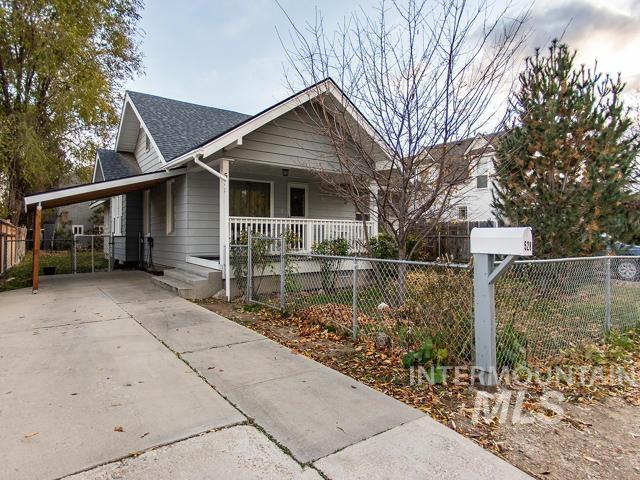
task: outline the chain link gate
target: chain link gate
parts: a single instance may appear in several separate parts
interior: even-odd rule
[[[246,287],[247,301],[253,303],[280,310],[284,310],[285,306],[286,242],[285,237],[272,237],[261,235],[255,235],[250,231],[248,235],[247,268],[247,283]]]

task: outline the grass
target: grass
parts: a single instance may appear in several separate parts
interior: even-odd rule
[[[22,261],[17,265],[8,270],[0,280],[0,291],[6,291],[30,286],[32,281],[32,273],[33,257],[31,252],[27,252]],[[70,251],[67,250],[63,251],[41,251],[39,271],[42,276],[45,267],[56,267],[56,274],[65,274],[72,273],[72,257]],[[92,271],[91,265],[92,261],[91,255],[91,251],[77,251],[77,273],[86,273]],[[108,267],[108,262],[100,252],[94,252],[94,265],[95,271],[106,270]]]

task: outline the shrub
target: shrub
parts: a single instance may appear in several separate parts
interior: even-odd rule
[[[418,271],[408,272],[406,286],[407,292],[405,301],[408,321],[415,327],[420,327],[428,332],[433,337],[437,336],[443,346],[447,348],[451,358],[462,361],[471,360],[471,355],[473,348],[473,280],[469,270],[435,267]]]
[[[335,292],[335,284],[340,272],[342,266],[343,260],[339,258],[319,258],[322,288],[326,292]],[[332,240],[325,240],[319,243],[314,243],[312,247],[312,253],[322,255],[333,257],[347,256],[349,253],[349,245],[346,239],[342,238],[337,238]]]

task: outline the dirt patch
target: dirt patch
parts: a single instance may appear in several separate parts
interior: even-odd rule
[[[640,477],[640,408],[619,399],[607,399],[601,403],[585,405],[564,404],[565,414],[570,418],[580,422],[581,428],[572,423],[564,422],[549,426],[538,423],[531,425],[514,425],[502,427],[499,434],[500,442],[509,447],[503,452],[503,456],[507,461],[540,478],[557,479],[565,479],[569,476],[574,478],[605,479],[628,479]]]
[[[434,385],[429,383],[411,384],[408,370],[401,365],[402,352],[392,349],[378,349],[370,338],[355,342],[333,322],[326,322],[322,314],[313,309],[308,316],[283,316],[271,310],[216,301],[203,303],[206,308],[246,326],[298,352],[427,413],[437,420],[464,435],[535,477],[543,479],[585,478],[618,480],[640,477],[640,406],[638,389],[622,389],[612,386],[587,387],[554,386],[569,400],[560,404],[563,410],[562,421],[551,426],[545,420],[548,413],[538,402],[544,389],[533,387],[525,390],[522,405],[525,413],[536,416],[536,421],[529,425],[502,423],[496,420],[473,421],[474,406],[478,397],[478,390],[465,384]],[[587,353],[590,359],[596,358],[600,365],[607,367],[609,357],[636,367],[640,364],[640,348],[631,355],[623,355],[615,345]],[[521,386],[516,379],[508,388],[514,392],[510,402],[512,410],[516,393]],[[585,358],[579,357],[571,361],[584,362]]]

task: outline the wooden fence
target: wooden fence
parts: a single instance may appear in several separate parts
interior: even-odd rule
[[[18,227],[5,220],[0,219],[0,274],[4,274],[7,270],[20,262],[26,253],[26,245],[27,227]]]
[[[467,262],[471,259],[470,248],[470,232],[475,227],[493,227],[498,226],[489,221],[482,221],[480,222],[442,222],[435,227],[434,233],[426,238],[426,259],[431,260],[444,259],[457,262]]]

